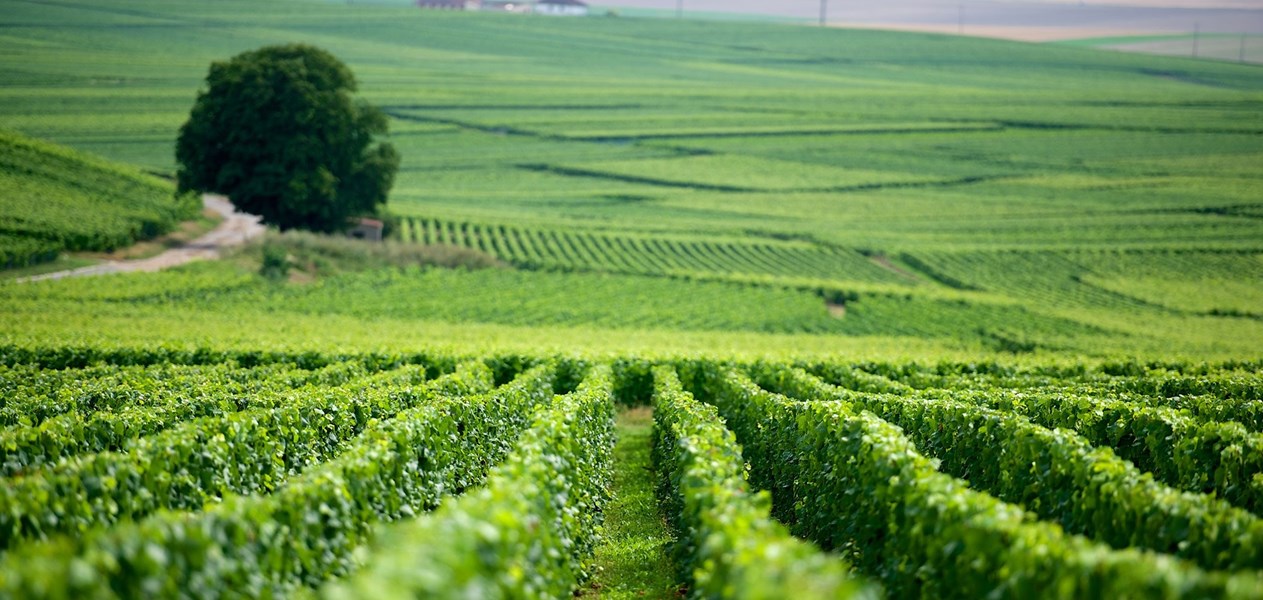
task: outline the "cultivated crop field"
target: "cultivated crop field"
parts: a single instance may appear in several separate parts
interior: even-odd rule
[[[172,200],[170,188],[159,180],[140,172],[21,136],[0,133],[0,192],[6,200],[0,207],[0,266],[6,269],[27,266],[55,259],[62,250],[110,251],[168,231],[181,221],[199,214],[199,205],[194,197]]]
[[[598,17],[580,19],[420,10],[405,2],[118,0],[0,1],[0,351],[0,598],[1167,598],[1263,598],[1263,70],[1256,66],[1108,53],[1067,46],[762,23]],[[11,268],[118,247],[176,226],[197,208],[173,194],[173,144],[210,63],[269,43],[312,43],[347,61],[366,99],[384,110],[403,163],[387,206],[388,240],[379,246],[278,233],[212,260],[158,272],[18,283]]]
[[[305,587],[327,597],[565,596],[585,579],[610,493],[615,406],[646,405],[654,408],[654,468],[663,509],[679,540],[674,550],[686,586],[698,595],[758,597],[930,596],[1253,597],[1263,596],[1260,463],[1263,459],[1263,382],[1256,365],[1114,364],[1032,368],[943,362],[932,367],[895,363],[656,360],[627,356],[602,361],[503,354],[481,356],[143,350],[9,346],[3,351],[3,524],[0,588],[7,597],[287,595]]]
[[[968,351],[1025,349],[1106,356],[1156,353],[1210,361],[1258,355],[1263,226],[1259,218],[1263,78],[1257,66],[1106,53],[1054,45],[762,24],[615,18],[562,20],[309,1],[198,4],[132,0],[107,4],[3,2],[7,52],[0,60],[0,126],[163,173],[173,172],[173,141],[210,62],[269,42],[304,41],[328,48],[356,71],[364,97],[386,110],[403,165],[389,204],[398,241],[460,245],[488,253],[518,270],[635,276],[614,287],[636,287],[641,276],[816,294],[815,325],[790,330],[932,341]],[[484,323],[555,324],[480,301],[459,319]],[[576,320],[662,330],[686,322],[664,308],[656,324],[588,317]],[[29,253],[46,258],[52,251],[32,246]]]

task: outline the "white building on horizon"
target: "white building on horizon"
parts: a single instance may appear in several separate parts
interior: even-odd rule
[[[538,0],[534,5],[534,12],[539,14],[569,16],[586,16],[589,12],[589,8],[587,4],[580,0]]]
[[[547,15],[566,16],[585,16],[589,14],[589,6],[581,0],[416,0],[416,5],[422,8],[431,9],[464,10],[476,10],[521,13],[535,13]]]

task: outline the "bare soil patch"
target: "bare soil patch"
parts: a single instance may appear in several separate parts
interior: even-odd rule
[[[882,268],[892,272],[910,281],[920,281],[920,279],[916,274],[906,270],[893,263],[885,254],[876,254],[868,258],[872,262]]]
[[[841,318],[845,317],[847,310],[845,305],[836,303],[826,302],[826,307],[829,315],[835,318]]]

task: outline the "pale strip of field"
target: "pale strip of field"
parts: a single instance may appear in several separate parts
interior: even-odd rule
[[[990,2],[996,4],[1027,5],[1080,5],[1155,8],[1260,10],[1259,0],[1094,0],[1085,2],[1081,0],[1010,0]],[[758,12],[788,16],[805,16],[819,10],[820,0],[683,0],[685,11]],[[902,0],[866,3],[832,0],[832,5],[855,4],[859,10],[877,13],[912,12],[923,10],[928,6],[956,6],[960,4],[960,0]],[[590,0],[589,5],[602,7],[619,6],[650,9],[675,10],[680,0]]]
[[[869,29],[962,35],[1032,42],[1046,42],[1095,38],[1143,36],[1158,34],[1183,34],[1179,31],[1167,31],[1137,30],[1102,27],[1098,28],[1088,27],[1075,28],[1046,26],[1024,26],[978,25],[961,27],[955,24],[877,23],[849,23],[835,26],[858,29]]]
[[[661,16],[672,16],[678,8],[689,18],[752,18],[789,19],[805,23],[818,22],[825,7],[827,24],[834,27],[919,32],[983,37],[1042,43],[1081,40],[1080,46],[1130,52],[1256,63],[1263,63],[1263,0],[902,0],[886,2],[861,2],[849,0],[591,0],[595,8],[637,9]],[[1152,39],[1164,35],[1170,39]]]
[[[752,15],[795,19],[812,22],[820,18],[822,4],[827,5],[827,22],[832,26],[923,31],[993,37],[1037,42],[1095,37],[1188,33],[1263,34],[1263,4],[1257,0],[1117,0],[1091,1],[1059,0],[1014,1],[992,0],[904,0],[889,2],[860,2],[853,0],[592,0],[594,7],[620,7],[660,11],[665,16],[682,7],[685,16]]]
[[[1232,61],[1238,61],[1263,64],[1263,36],[1251,36],[1244,39],[1236,36],[1228,37],[1202,37],[1198,39],[1195,46],[1191,35],[1167,40],[1150,40],[1143,38],[1134,42],[1119,41],[1118,43],[1107,43],[1095,46],[1099,48],[1141,53],[1172,56],[1193,56],[1196,50],[1196,57]]]

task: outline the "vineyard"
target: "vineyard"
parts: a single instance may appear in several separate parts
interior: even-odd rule
[[[681,237],[614,235],[604,232],[583,232],[554,229],[529,229],[510,226],[447,222],[430,219],[406,219],[401,222],[399,236],[403,241],[427,244],[447,244],[475,248],[526,269],[589,271],[667,276],[690,276],[723,275],[730,279],[743,277],[833,280],[896,284],[907,283],[896,273],[882,268],[855,250],[802,242],[766,240],[760,242],[740,241],[718,241]]]
[[[1030,368],[997,364],[662,360],[625,356],[599,360],[537,355],[353,354],[7,346],[2,350],[3,430],[0,595],[21,598],[311,595],[322,597],[564,597],[588,585],[610,495],[615,411],[642,404],[654,408],[653,464],[658,500],[677,539],[669,552],[683,587],[698,597],[1054,597],[1263,598],[1262,429],[1257,403],[1263,394],[1257,363],[1216,365],[1121,363]]]
[[[607,16],[571,19],[417,8],[412,0],[220,0],[0,1],[0,391],[0,599],[161,598],[565,598],[614,600],[700,598],[1238,598],[1263,600],[1263,72],[1254,66],[959,37],[761,23]],[[290,42],[314,43],[347,62],[366,101],[383,108],[401,161],[380,244],[292,232],[272,233],[207,260],[157,272],[19,282],[15,269],[77,251],[105,252],[163,232],[197,213],[189,198],[172,198],[173,143],[210,64],[246,50]]]
[[[55,259],[61,251],[108,251],[165,233],[181,221],[195,216],[200,211],[200,202],[194,197],[172,200],[172,188],[159,180],[135,170],[15,134],[0,132],[0,193],[5,200],[0,207],[0,269],[26,266]]]

